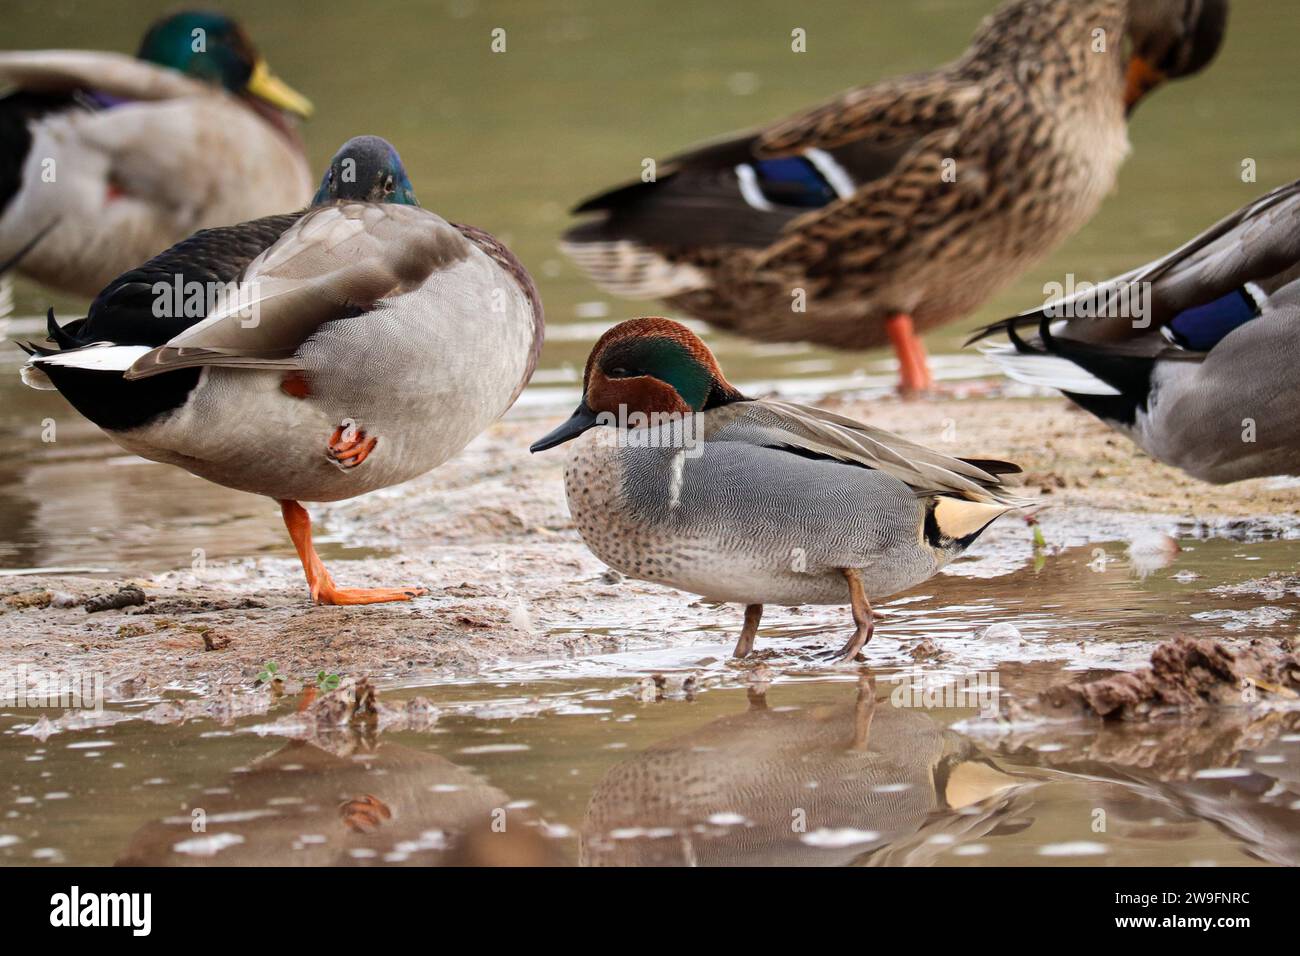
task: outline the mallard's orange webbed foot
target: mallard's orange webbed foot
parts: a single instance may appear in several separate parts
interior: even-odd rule
[[[281,504],[283,518],[304,569],[312,598],[316,603],[331,605],[352,605],[407,601],[427,593],[426,589],[418,587],[400,588],[338,588],[317,554],[312,543],[310,518],[306,510],[296,501],[282,499]]]
[[[354,424],[346,424],[336,428],[327,444],[326,450],[328,457],[343,469],[354,468],[364,462],[377,445],[377,437],[368,437],[366,432]]]

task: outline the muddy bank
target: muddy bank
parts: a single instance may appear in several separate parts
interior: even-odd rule
[[[354,501],[312,510],[326,530],[373,556],[328,562],[342,585],[420,585],[431,594],[408,604],[356,608],[310,607],[300,570],[286,543],[280,555],[243,556],[135,578],[106,575],[0,576],[0,668],[18,665],[100,672],[117,697],[151,696],[168,687],[207,692],[226,685],[249,685],[268,660],[290,674],[336,673],[386,682],[473,675],[503,661],[571,658],[623,649],[699,642],[701,634],[739,627],[735,609],[719,609],[653,585],[618,578],[586,552],[569,522],[560,478],[563,454],[529,456],[525,446],[554,422],[512,418],[495,426],[450,464],[410,484]],[[1259,480],[1222,488],[1207,486],[1151,461],[1090,417],[1052,399],[948,397],[915,403],[884,400],[866,406],[832,396],[820,403],[958,454],[1009,458],[1026,467],[1026,489],[1053,506],[1040,514],[1049,552],[1096,541],[1124,540],[1160,553],[1168,532],[1218,534],[1247,538],[1297,534],[1296,489],[1281,481]],[[1034,560],[1029,535],[1022,521],[1001,521],[953,571],[994,577]],[[808,609],[803,620],[843,627],[836,609]],[[943,595],[950,577],[918,589]],[[84,604],[97,598],[106,608],[90,614]],[[263,521],[272,522],[277,508],[267,501]]]

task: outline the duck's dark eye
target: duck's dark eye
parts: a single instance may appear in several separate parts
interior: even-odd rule
[[[327,184],[333,184],[334,178],[334,171],[332,168],[327,171]]]
[[[607,373],[607,377],[614,378],[619,378],[634,377],[634,372],[624,367],[619,366],[612,369]]]
[[[385,194],[391,194],[395,189],[393,176],[389,175],[385,180],[383,187]]]

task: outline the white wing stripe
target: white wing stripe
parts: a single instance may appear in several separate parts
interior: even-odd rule
[[[826,152],[819,149],[811,148],[806,150],[803,154],[826,180],[839,198],[843,199],[854,194],[856,190],[854,182],[842,165]]]

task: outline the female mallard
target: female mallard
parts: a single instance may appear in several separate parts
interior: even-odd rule
[[[11,266],[52,288],[91,296],[119,274],[203,227],[229,224],[303,206],[312,194],[312,177],[297,135],[281,110],[307,116],[311,103],[272,75],[241,27],[226,15],[186,11],[157,22],[144,37],[137,58],[110,52],[53,50],[0,53],[0,85],[14,87],[0,102],[0,272]]]
[[[1126,111],[1163,79],[1197,73],[1214,57],[1225,30],[1227,0],[1140,0],[1129,9],[1128,0],[1011,0],[984,21],[964,56],[945,67],[852,90],[838,99],[765,128],[705,145],[659,164],[656,181],[634,183],[588,200],[575,211],[597,215],[567,232],[563,248],[598,284],[617,295],[663,299],[690,315],[762,340],[809,342],[859,350],[892,343],[898,355],[904,390],[927,389],[932,379],[916,332],[962,318],[1088,221],[1111,188],[1128,148]]]
[[[54,349],[28,345],[33,357],[22,372],[29,386],[55,388],[129,453],[176,465],[218,484],[279,499],[315,601],[354,604],[408,599],[420,589],[339,589],[312,548],[309,517],[298,501],[336,501],[409,480],[445,461],[509,408],[532,374],[544,335],[541,304],[529,275],[511,252],[480,229],[449,223],[418,205],[396,150],[378,137],[357,137],[336,154],[310,209],[200,232],[111,282],[94,301],[87,317],[60,328],[49,316]]]
[[[1059,389],[1071,400],[1125,434],[1151,456],[1206,482],[1225,483],[1252,477],[1300,474],[1300,418],[1296,414],[1296,396],[1300,394],[1300,361],[1295,344],[1300,324],[1300,184],[1299,180],[1268,193],[1159,260],[1048,305],[992,325],[976,337],[1004,331],[1012,343],[988,348],[986,353],[1014,379]],[[1028,339],[1020,334],[1022,327],[1036,330]]]
[[[922,583],[968,547],[994,519],[1018,505],[997,476],[1020,470],[1001,461],[955,459],[832,412],[778,401],[747,399],[727,382],[708,347],[683,325],[663,318],[639,318],[614,326],[597,342],[586,364],[583,399],[570,419],[531,447],[535,453],[581,436],[564,473],[569,508],[586,545],[606,564],[633,577],[662,583],[718,601],[746,604],[744,627],[734,652],[738,658],[751,652],[764,604],[851,604],[857,630],[837,655],[840,660],[854,659],[873,634],[871,601]]]

